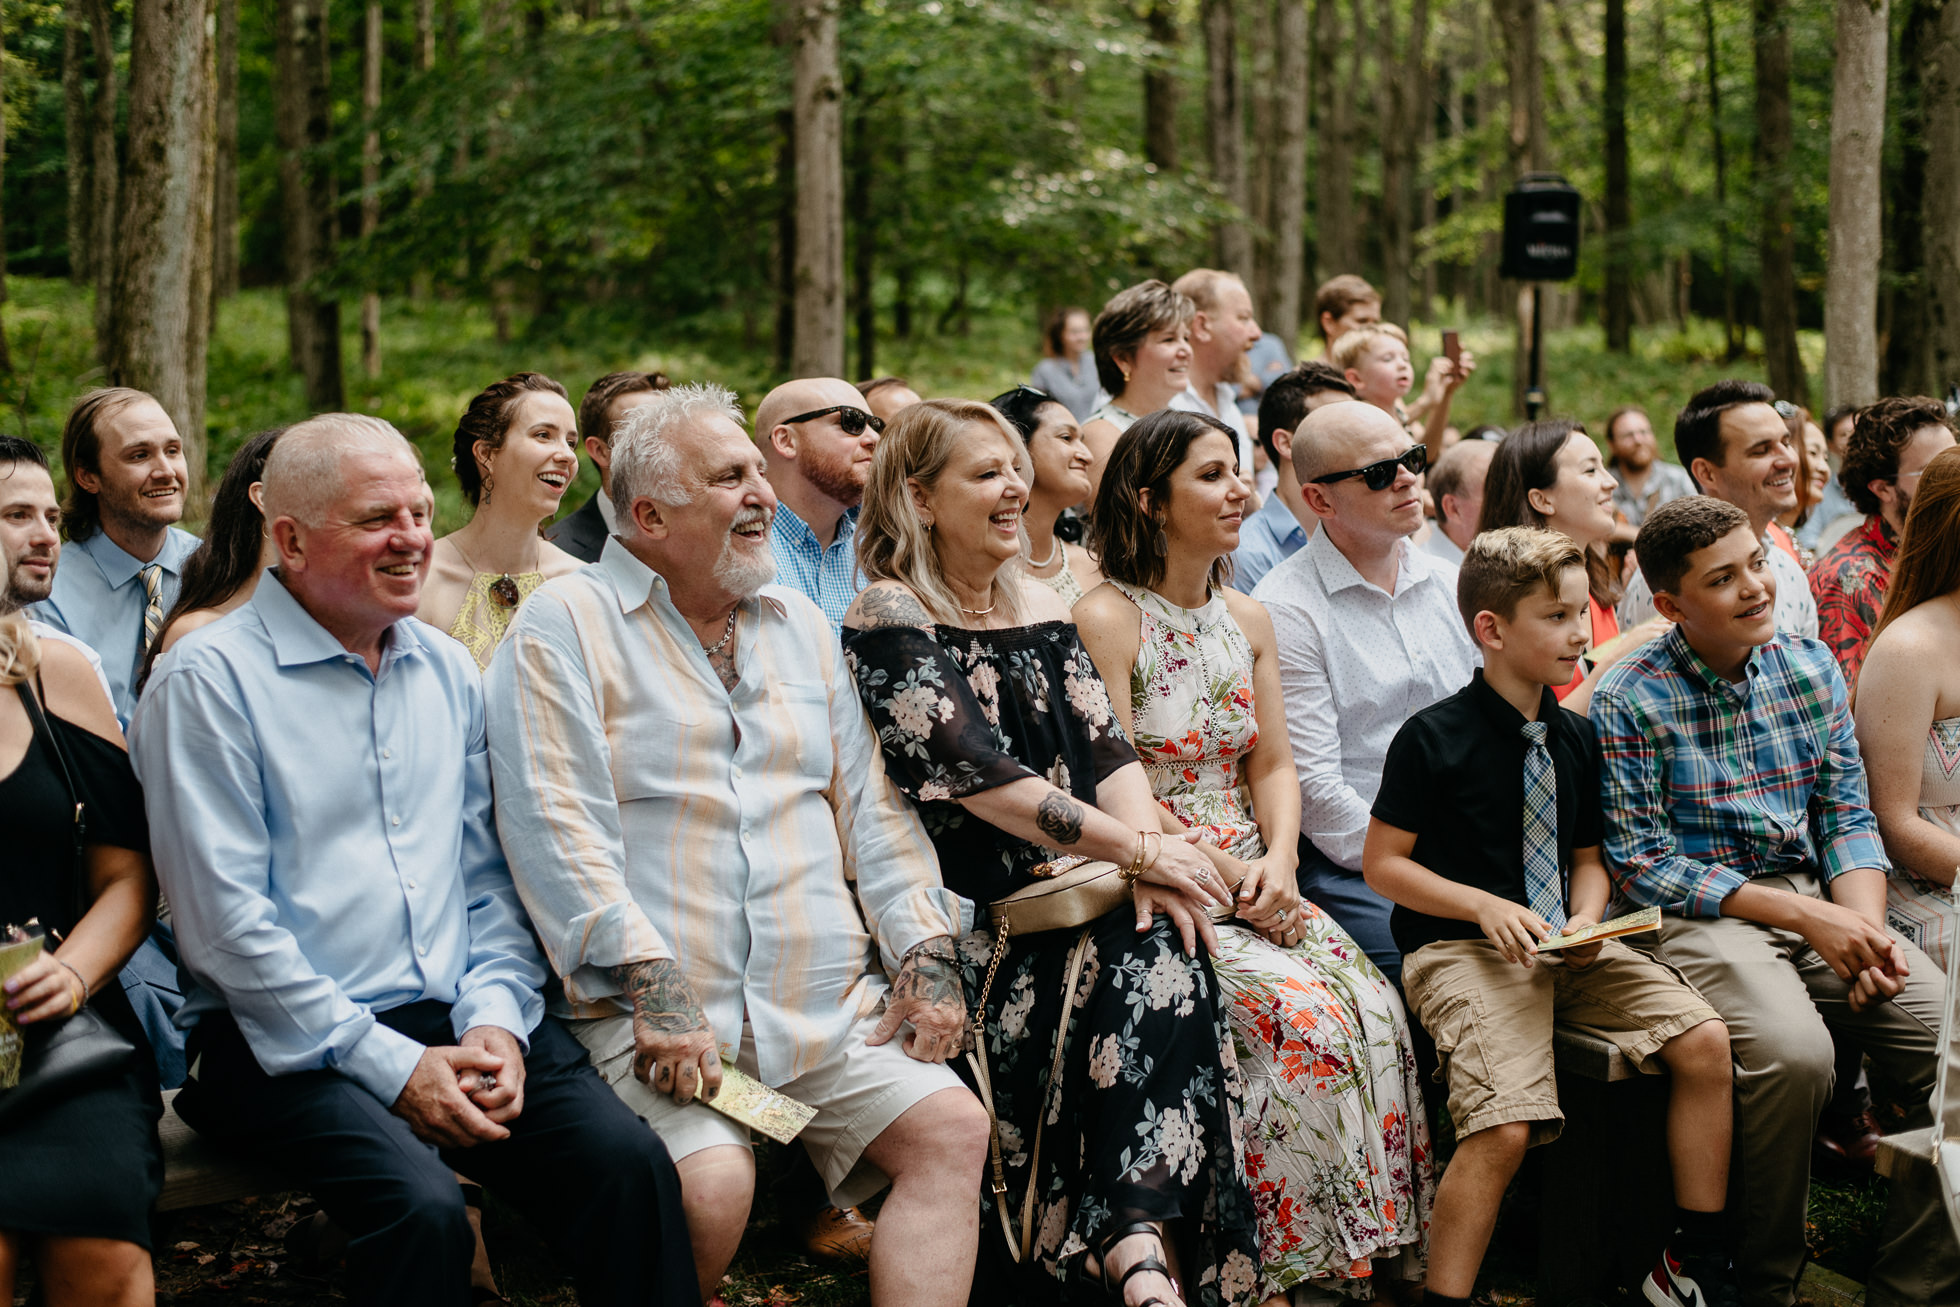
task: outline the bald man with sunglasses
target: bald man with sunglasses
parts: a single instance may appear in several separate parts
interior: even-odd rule
[[[1320,527],[1300,550],[1268,571],[1253,592],[1274,620],[1291,745],[1302,790],[1302,831],[1298,880],[1301,893],[1333,916],[1389,978],[1399,983],[1402,956],[1389,931],[1390,903],[1369,889],[1361,875],[1362,848],[1388,745],[1407,718],[1468,684],[1480,657],[1456,609],[1457,567],[1410,544],[1423,522],[1420,479],[1427,453],[1391,416],[1370,404],[1339,402],[1309,412],[1293,435],[1291,453],[1303,500]]]
[[[770,529],[778,581],[802,592],[820,607],[835,635],[861,584],[854,555],[858,509],[869,474],[872,455],[885,423],[869,411],[868,402],[853,384],[835,377],[790,380],[771,391],[757,408],[755,428],[767,462],[767,475],[780,503]]]

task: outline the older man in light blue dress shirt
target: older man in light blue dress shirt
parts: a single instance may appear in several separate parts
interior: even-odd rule
[[[431,550],[428,488],[407,442],[378,419],[330,414],[290,428],[265,469],[265,512],[281,560],[244,607],[184,640],[159,663],[133,724],[133,755],[145,788],[155,861],[174,908],[182,959],[193,982],[184,1013],[195,1068],[178,1110],[198,1130],[262,1157],[313,1193],[351,1236],[350,1269],[363,1302],[466,1304],[474,1240],[451,1168],[508,1191],[571,1255],[584,1303],[684,1303],[696,1293],[675,1173],[664,1149],[597,1079],[578,1044],[543,1012],[544,968],[495,835],[480,674],[464,647],[413,618]]]

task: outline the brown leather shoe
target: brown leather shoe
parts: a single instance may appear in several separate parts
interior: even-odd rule
[[[1876,1152],[1881,1135],[1874,1114],[1869,1109],[1849,1117],[1825,1117],[1821,1122],[1815,1138],[1812,1169],[1828,1179],[1846,1179],[1870,1175],[1874,1168]]]
[[[833,1206],[827,1206],[811,1213],[802,1228],[803,1246],[810,1255],[825,1260],[843,1262],[867,1262],[875,1224],[854,1207],[841,1209]]]

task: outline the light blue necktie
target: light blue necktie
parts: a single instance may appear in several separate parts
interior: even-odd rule
[[[1524,767],[1524,814],[1523,855],[1528,905],[1557,932],[1562,931],[1567,920],[1559,866],[1555,770],[1545,742],[1549,728],[1546,722],[1525,722],[1520,729],[1528,744]]]

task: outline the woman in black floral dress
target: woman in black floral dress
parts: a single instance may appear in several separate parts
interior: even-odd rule
[[[1190,843],[1167,839],[1134,889],[1134,901],[1093,924],[1081,977],[1064,1008],[1066,969],[1078,930],[1014,937],[988,993],[983,1027],[1008,1195],[1001,1213],[989,1184],[981,1195],[985,1229],[1031,1230],[1031,1252],[1017,1273],[1007,1238],[985,1237],[974,1301],[1106,1302],[1104,1282],[1132,1307],[1251,1303],[1259,1276],[1255,1213],[1235,1159],[1237,1068],[1205,947],[1214,941],[1204,905],[1231,901],[1214,870]],[[994,947],[985,905],[1032,882],[1035,867],[1063,851],[1129,865],[1141,830],[1158,830],[1148,783],[1059,598],[1021,574],[1025,452],[991,408],[961,401],[927,401],[905,411],[880,441],[859,522],[858,556],[871,582],[844,619],[846,653],[894,779],[918,805],[939,853],[943,877],[979,922],[961,944],[970,1002],[980,994]],[[1047,1084],[1057,1036],[1067,1024],[1059,1090]],[[1034,1211],[1022,1211],[1033,1168]]]

